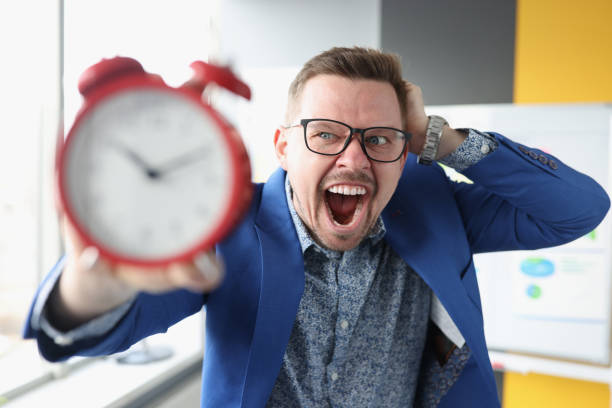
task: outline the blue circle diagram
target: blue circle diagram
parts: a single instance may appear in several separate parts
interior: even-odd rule
[[[520,267],[522,273],[531,277],[538,277],[538,278],[550,276],[554,274],[555,268],[553,262],[547,259],[543,258],[527,258],[521,262]]]
[[[526,292],[528,297],[532,298],[533,299],[538,299],[542,294],[542,289],[537,285],[532,284],[528,286]]]

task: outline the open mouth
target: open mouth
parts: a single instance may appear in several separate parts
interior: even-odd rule
[[[366,193],[366,189],[360,186],[342,185],[336,185],[327,189],[325,193],[326,204],[334,224],[341,226],[350,226],[357,219],[363,207],[364,197]]]

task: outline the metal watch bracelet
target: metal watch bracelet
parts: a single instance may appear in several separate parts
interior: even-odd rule
[[[444,125],[448,122],[442,117],[434,115],[430,115],[425,137],[425,142],[423,150],[417,159],[417,163],[424,165],[431,165],[434,160],[435,160],[440,142]]]

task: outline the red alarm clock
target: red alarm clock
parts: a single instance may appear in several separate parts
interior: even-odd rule
[[[192,260],[197,254],[211,248],[231,231],[249,205],[252,194],[250,163],[244,146],[236,130],[216,111],[202,99],[202,91],[208,83],[213,82],[248,99],[251,95],[248,86],[236,78],[229,69],[198,61],[191,64],[195,76],[184,85],[176,88],[166,85],[160,76],[145,72],[140,63],[131,58],[117,57],[99,62],[86,70],[79,80],[79,90],[84,97],[84,102],[58,154],[57,165],[57,185],[62,209],[86,245],[96,247],[102,256],[112,262],[148,266],[160,266],[175,262]]]

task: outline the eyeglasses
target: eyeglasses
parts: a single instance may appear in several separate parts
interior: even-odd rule
[[[372,127],[363,129],[353,128],[346,124],[335,120],[327,119],[302,119],[299,124],[291,125],[285,128],[302,126],[304,130],[304,138],[307,148],[314,153],[331,156],[338,155],[345,151],[352,139],[353,134],[358,133],[362,136],[359,140],[362,149],[366,156],[372,160],[379,162],[393,162],[398,160],[404,152],[407,142],[411,138],[411,134],[391,127]]]

